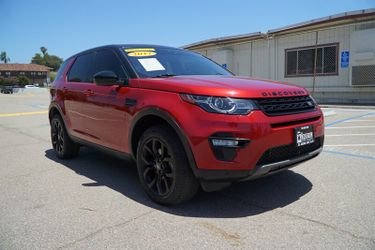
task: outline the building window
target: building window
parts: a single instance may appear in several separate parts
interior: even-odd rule
[[[285,50],[285,77],[302,76],[314,76],[314,67],[316,66],[315,74],[319,76],[332,75],[337,75],[338,71],[338,44],[328,44],[326,45],[318,45],[315,49],[315,46],[311,47],[307,47],[290,49]],[[316,64],[315,61],[315,56],[316,58]]]
[[[39,72],[38,71],[38,75],[41,75],[43,73]]]
[[[25,75],[25,72],[20,72],[20,75]]]
[[[12,75],[11,74],[11,72],[6,72],[5,74],[8,76]]]

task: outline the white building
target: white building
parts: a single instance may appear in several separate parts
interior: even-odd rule
[[[308,88],[317,100],[326,103],[354,103],[375,104],[375,9],[367,9],[365,10],[348,12],[309,21],[281,28],[270,30],[266,33],[255,33],[211,39],[184,46],[184,48],[201,53],[227,68],[237,75],[276,80],[295,84]]]

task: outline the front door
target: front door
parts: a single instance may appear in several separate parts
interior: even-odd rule
[[[126,139],[126,132],[128,128],[127,120],[127,108],[125,105],[125,101],[129,88],[121,85],[127,77],[127,76],[121,62],[117,56],[112,50],[107,49],[105,50],[100,50],[96,52],[94,63],[94,74],[101,71],[112,71],[119,77],[119,85],[107,86],[100,86],[93,84],[86,90],[86,104],[82,106],[82,112],[84,115],[84,124],[85,130],[90,136],[91,141],[100,145],[123,152],[125,151]]]

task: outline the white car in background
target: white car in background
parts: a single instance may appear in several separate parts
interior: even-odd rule
[[[25,85],[25,88],[40,88],[38,86],[32,85]]]

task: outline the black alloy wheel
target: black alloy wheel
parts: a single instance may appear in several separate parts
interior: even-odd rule
[[[191,199],[195,194],[199,187],[199,183],[195,177],[190,166],[183,146],[177,135],[171,128],[162,126],[156,126],[148,129],[143,133],[138,143],[137,154],[137,164],[139,179],[145,191],[150,198],[156,202],[165,205],[175,205]]]
[[[144,162],[143,173],[143,177],[147,186],[157,195],[161,196],[165,196],[169,194],[173,188],[175,181],[175,173],[173,164],[172,157],[169,153],[167,146],[163,142],[157,138],[150,138],[145,144],[142,149],[142,161]]]

